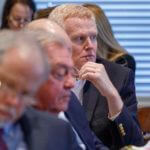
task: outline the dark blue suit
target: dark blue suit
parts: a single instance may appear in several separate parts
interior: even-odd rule
[[[76,96],[72,93],[71,95],[71,99],[70,101],[68,110],[65,113],[65,114],[71,124],[77,132],[85,145],[86,145],[87,149],[88,150],[107,150],[109,149],[102,144],[102,143],[95,135],[91,130],[89,127],[87,119],[85,115],[85,113],[82,106],[80,104]]]
[[[135,94],[134,80],[134,76],[133,72],[129,69],[125,67],[123,67],[117,64],[106,61],[106,60],[101,59],[97,61],[99,62],[97,63],[102,63],[104,65],[110,79],[118,91],[123,101],[124,105],[124,107],[121,113],[114,121],[110,121],[108,118],[108,108],[106,99],[102,96],[94,86],[94,85],[87,81],[84,87],[83,94],[83,106],[86,112],[87,117],[91,128],[97,136],[98,138],[102,140],[103,143],[112,149],[116,150],[125,145],[133,144],[134,145],[143,145],[144,143],[142,135],[137,118],[136,114],[137,110],[137,102]]]
[[[20,124],[24,135],[24,139],[28,150],[81,150],[78,145],[74,134],[69,124],[64,121],[57,118],[48,113],[47,113],[36,111],[35,110],[31,108],[32,109],[28,109],[25,113],[20,119],[17,123]]]

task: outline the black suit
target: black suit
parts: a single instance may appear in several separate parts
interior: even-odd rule
[[[86,112],[87,117],[91,128],[95,133],[103,142],[106,145],[116,150],[125,145],[131,144],[138,145],[142,145],[144,144],[141,131],[138,123],[136,114],[137,108],[137,102],[135,94],[134,80],[134,76],[133,72],[129,69],[125,67],[123,67],[117,64],[106,61],[106,60],[101,59],[97,61],[99,62],[97,63],[102,63],[104,65],[110,79],[120,94],[124,104],[124,107],[121,113],[114,121],[110,121],[108,118],[108,108],[106,99],[102,96],[94,86],[93,84],[88,81],[86,83],[84,87],[83,94],[83,106]]]
[[[75,137],[69,124],[53,116],[48,113],[38,112],[31,108],[32,109],[28,109],[18,122],[21,126],[24,136],[27,147],[28,150],[80,150],[80,149],[77,145]]]
[[[73,92],[71,95],[71,97],[68,109],[65,113],[65,114],[69,121],[76,131],[82,140],[85,145],[86,145],[87,149],[88,150],[107,150],[109,149],[102,144],[102,143],[95,135],[91,130],[89,127],[89,125],[82,106],[80,104],[77,98],[74,94]]]

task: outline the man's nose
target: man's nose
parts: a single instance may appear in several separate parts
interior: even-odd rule
[[[65,87],[70,89],[74,87],[75,81],[75,80],[70,72],[66,77],[65,80],[64,85]]]
[[[88,37],[85,42],[84,46],[85,50],[89,50],[89,49],[93,48],[93,41],[89,38],[91,37]]]

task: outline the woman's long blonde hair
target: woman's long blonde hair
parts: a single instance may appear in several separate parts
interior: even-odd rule
[[[98,6],[94,4],[83,4],[84,7],[86,7],[91,10],[94,14],[96,21],[98,33],[97,39],[98,45],[97,56],[100,57],[105,58],[111,61],[114,61],[119,57],[127,53],[124,49],[117,41],[114,36],[113,33],[111,26],[103,10]]]

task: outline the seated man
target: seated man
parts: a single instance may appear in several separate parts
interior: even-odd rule
[[[79,150],[75,140],[74,143],[74,136],[71,127],[65,122],[54,117],[49,114],[44,113],[33,110],[35,109],[29,108],[27,110],[27,106],[35,105],[37,102],[34,97],[35,94],[40,86],[44,82],[48,79],[49,71],[50,67],[48,63],[47,58],[43,53],[40,46],[36,40],[34,35],[28,32],[22,31],[18,32],[8,31],[2,31],[0,34],[0,150],[17,150],[21,149],[26,150]]]
[[[49,19],[59,24],[67,33],[72,43],[72,58],[75,66],[78,71],[78,79],[73,90],[80,102],[83,106],[86,112],[87,117],[91,128],[100,139],[108,146],[112,149],[116,150],[125,145],[143,145],[144,143],[141,130],[138,124],[136,110],[137,112],[137,102],[135,94],[134,75],[132,71],[127,68],[121,66],[114,63],[109,62],[101,58],[98,60],[96,60],[97,45],[97,29],[95,20],[94,16],[90,10],[84,7],[79,5],[69,4],[65,4],[55,8],[50,14]]]
[[[49,61],[52,67],[50,77],[49,75],[49,80],[42,85],[39,90],[37,94],[37,99],[38,97],[39,101],[37,108],[44,111],[48,111],[54,114],[70,123],[76,136],[78,143],[83,150],[87,149],[88,150],[108,150],[108,148],[103,145],[91,131],[88,125],[88,121],[86,119],[83,109],[80,104],[77,100],[74,94],[71,93],[71,89],[74,85],[74,79],[75,71],[73,67],[73,63],[71,57],[71,44],[70,40],[64,30],[59,27],[58,25],[53,22],[52,22],[47,19],[39,19],[29,23],[27,27],[38,32],[40,30],[44,30],[48,33],[54,33],[52,37],[46,35],[44,36],[37,35],[43,47],[43,49],[47,55],[49,59]],[[68,108],[68,103],[69,105],[69,111],[67,110]],[[71,94],[72,98],[70,101],[70,99]]]

